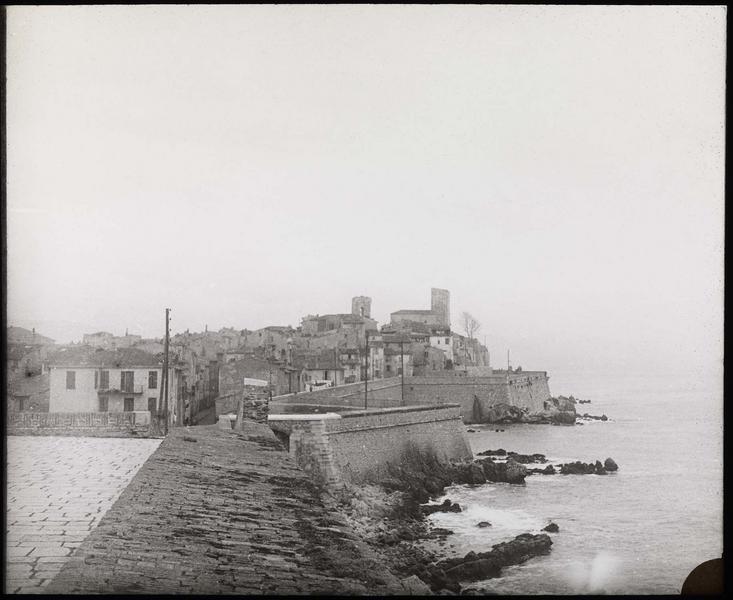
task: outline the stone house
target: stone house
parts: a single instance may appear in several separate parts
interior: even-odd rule
[[[361,380],[361,375],[363,359],[363,351],[357,347],[344,347],[338,349],[338,354],[339,362],[344,371],[344,383],[354,383]]]
[[[390,320],[393,325],[398,325],[407,322],[413,322],[422,323],[428,325],[440,325],[440,318],[436,313],[430,310],[420,310],[403,309],[394,312],[390,314]]]
[[[48,412],[49,408],[49,398],[50,392],[48,372],[29,375],[26,372],[8,373],[7,390],[8,402],[7,407],[8,411],[15,412]]]
[[[163,367],[163,356],[149,354],[134,348],[124,348],[109,350],[84,345],[60,349],[49,360],[50,395],[49,412],[95,412],[156,411],[161,394]],[[172,424],[182,415],[184,394],[181,366],[174,362],[169,368],[168,403],[169,414]]]
[[[489,356],[488,349],[475,339],[470,339],[467,337],[453,332],[451,335],[453,342],[453,361],[456,366],[489,366]]]
[[[333,386],[343,385],[345,382],[345,370],[339,359],[339,350],[334,349],[300,355],[296,355],[295,360],[295,366],[301,368],[304,375],[306,384],[316,381],[331,381]]]
[[[438,349],[444,352],[447,360],[454,361],[453,342],[453,337],[449,328],[432,328],[429,337],[429,342],[430,346]]]
[[[42,346],[12,343],[8,343],[6,350],[6,357],[7,371],[9,375],[19,373],[29,376],[38,375],[45,371],[44,364],[44,359],[47,358],[47,349]]]
[[[258,379],[267,381],[274,396],[298,392],[304,390],[304,380],[300,369],[282,363],[249,356],[230,363],[223,363],[219,365],[218,384],[219,397],[241,394],[244,388],[244,378]]]
[[[420,376],[428,375],[432,372],[445,370],[447,358],[443,351],[425,344],[413,344],[411,350],[413,358],[413,375]]]
[[[413,362],[411,348],[411,338],[408,332],[396,332],[389,328],[383,328],[381,339],[384,347],[384,377],[387,378],[402,375],[402,368],[404,364],[405,376],[412,376]]]
[[[245,330],[239,350],[250,351],[255,351],[257,355],[265,358],[277,360],[288,360],[288,355],[293,343],[293,338],[296,333],[292,327],[288,326],[269,326],[252,331]]]
[[[101,331],[89,334],[84,334],[82,340],[82,344],[106,349],[127,348],[131,347],[142,341],[141,335],[133,335],[126,332],[124,336],[114,336],[112,333]]]

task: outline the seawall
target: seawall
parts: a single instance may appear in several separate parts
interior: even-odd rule
[[[301,467],[323,483],[336,484],[342,481],[358,483],[378,480],[387,473],[389,464],[399,464],[410,445],[433,452],[443,461],[473,458],[461,417],[461,406],[453,404],[440,406],[415,406],[347,412],[343,414],[309,415],[270,415],[270,427],[277,433],[289,437],[289,450]]]
[[[448,371],[434,376],[417,376],[405,377],[403,387],[401,378],[397,377],[369,382],[368,408],[390,408],[403,406],[459,404],[464,422],[468,424],[482,422],[484,416],[492,405],[504,403],[527,409],[530,413],[544,410],[544,401],[550,398],[549,379],[545,371],[495,372],[491,375],[476,376],[460,371]],[[273,404],[307,404],[355,407],[364,407],[364,384],[362,382],[322,390],[275,397]]]

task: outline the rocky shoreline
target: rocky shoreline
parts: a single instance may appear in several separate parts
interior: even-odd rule
[[[544,410],[530,413],[528,409],[505,403],[498,403],[491,406],[485,413],[481,422],[489,424],[509,424],[514,423],[537,424],[568,425],[582,424],[577,420],[594,420],[607,421],[608,417],[604,414],[599,416],[586,413],[578,415],[575,404],[586,404],[592,402],[588,400],[583,400],[572,397],[559,396],[552,397],[544,402]],[[478,397],[475,397],[475,402],[478,402]]]
[[[411,447],[400,465],[390,465],[386,473],[369,484],[360,486],[345,484],[334,496],[336,508],[361,539],[378,553],[409,594],[482,594],[481,590],[468,587],[473,582],[500,576],[504,567],[518,564],[551,551],[552,540],[548,533],[558,533],[559,527],[551,522],[540,534],[524,533],[509,541],[493,545],[489,551],[469,553],[461,557],[446,557],[424,547],[424,541],[434,540],[442,547],[453,532],[447,529],[433,527],[426,517],[436,512],[462,512],[462,507],[447,498],[442,504],[430,503],[443,494],[446,487],[457,484],[477,485],[498,482],[520,485],[524,483],[526,477],[540,471],[544,474],[584,473],[590,473],[588,465],[597,473],[598,464],[606,472],[617,469],[617,465],[609,458],[604,465],[599,462],[559,465],[557,472],[552,464],[544,470],[529,469],[524,465],[547,462],[543,454],[524,455],[502,450],[482,452],[474,461],[443,463],[434,455]],[[485,522],[477,526],[490,527],[491,523]]]

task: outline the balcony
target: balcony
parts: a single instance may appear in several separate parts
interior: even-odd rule
[[[98,395],[139,395],[143,394],[143,387],[141,384],[128,387],[125,389],[120,389],[119,387],[99,388],[97,391]]]

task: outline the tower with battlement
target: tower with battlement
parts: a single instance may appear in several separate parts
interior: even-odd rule
[[[440,324],[450,328],[450,293],[447,289],[431,288],[431,311],[435,313],[438,316]]]
[[[371,298],[364,296],[358,296],[352,298],[352,314],[355,315],[368,318],[371,318]]]

